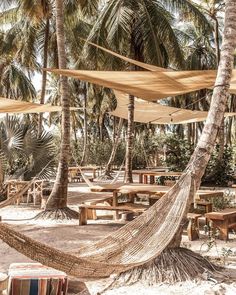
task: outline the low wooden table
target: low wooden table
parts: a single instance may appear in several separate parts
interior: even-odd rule
[[[220,233],[219,238],[226,241],[227,239],[228,241],[228,235],[229,229],[234,228],[236,228],[236,209],[234,208],[228,208],[218,212],[214,212],[206,213],[205,216],[208,220],[212,221],[212,223],[213,229],[218,228]]]

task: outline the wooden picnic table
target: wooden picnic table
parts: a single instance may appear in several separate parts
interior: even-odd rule
[[[208,219],[212,221],[213,230],[215,230],[215,228],[218,228],[219,230],[219,238],[226,241],[228,240],[228,237],[229,229],[235,229],[236,227],[236,209],[234,208],[227,208],[223,210],[216,212],[212,212],[205,214],[205,217]]]
[[[180,177],[182,174],[182,172],[164,171],[157,171],[154,169],[155,170],[150,170],[144,169],[146,170],[133,170],[133,172],[131,173],[138,175],[139,177],[139,183],[143,183],[146,184],[148,183],[148,179],[149,177],[149,182],[150,184],[154,184],[155,182],[155,177]]]
[[[158,199],[162,196],[167,192],[168,192],[171,187],[158,185],[138,184],[131,184],[117,183],[115,184],[106,184],[96,185],[92,187],[90,187],[90,191],[93,192],[112,192],[113,194],[113,200],[112,202],[113,206],[117,206],[118,202],[118,194],[127,194],[131,195],[138,194],[147,194],[150,198],[154,199]],[[204,199],[211,198],[219,196],[223,196],[223,192],[222,191],[210,190],[198,190],[196,194],[196,199],[201,200],[199,199]]]
[[[81,170],[85,172],[91,172],[93,174],[93,178],[96,178],[97,174],[97,170],[98,171],[100,167],[98,166],[76,166],[74,167],[68,167],[68,171],[69,173],[72,177],[78,174]]]

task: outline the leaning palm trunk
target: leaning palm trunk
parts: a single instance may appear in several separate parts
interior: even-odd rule
[[[52,192],[50,196],[46,205],[46,216],[49,212],[49,217],[53,216],[54,212],[51,216],[52,211],[56,211],[56,218],[64,218],[66,214],[60,214],[63,209],[69,217],[74,217],[74,215],[67,207],[67,201],[68,179],[68,162],[70,151],[70,117],[68,88],[68,82],[66,77],[61,76],[60,79],[61,101],[62,111],[62,120],[61,127],[62,125],[61,142],[60,155],[59,162],[56,179]],[[63,0],[56,0],[56,24],[57,40],[58,52],[59,68],[66,68],[67,66],[65,47],[64,27],[63,16]]]
[[[122,129],[123,124],[123,120],[124,119],[120,118],[117,130],[115,137],[111,154],[107,164],[105,168],[105,170],[102,176],[105,177],[109,177],[110,179],[112,178],[111,173],[111,168],[114,161],[115,157],[119,144],[120,137]]]
[[[132,151],[133,147],[134,129],[134,97],[133,95],[129,95],[128,115],[128,119],[127,136],[126,150],[125,169],[125,183],[131,183],[133,182],[132,175]]]
[[[87,152],[88,140],[88,136],[87,119],[87,97],[86,88],[84,88],[84,105],[83,109],[84,117],[84,130],[83,134],[84,134],[83,146],[83,150],[81,162],[81,166],[85,165],[87,160]]]
[[[47,16],[45,31],[43,54],[43,68],[47,68],[48,60],[48,54],[49,36],[49,29],[50,27],[49,16]],[[43,71],[42,74],[42,87],[41,91],[40,104],[44,104],[45,102],[46,87],[47,79],[47,71]],[[38,116],[38,134],[39,136],[42,132],[42,125],[43,115],[41,112]]]

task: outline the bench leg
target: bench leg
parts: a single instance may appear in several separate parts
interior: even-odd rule
[[[87,209],[85,208],[80,208],[79,211],[79,225],[87,225]]]
[[[199,225],[198,218],[190,218],[189,221],[188,225],[187,230],[188,237],[190,241],[198,240],[199,238]]]

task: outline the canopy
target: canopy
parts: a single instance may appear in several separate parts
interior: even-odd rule
[[[62,110],[61,106],[52,106],[48,104],[40,104],[29,102],[22,101],[18,100],[7,99],[2,97],[0,97],[0,113],[32,113],[51,112],[57,112]],[[71,108],[71,110],[76,109],[78,108]]]
[[[168,97],[180,95],[207,88],[213,88],[216,77],[216,70],[192,71],[150,71],[88,71],[80,70],[58,69],[46,69],[51,72],[80,79],[84,81],[96,84],[136,96],[137,97],[152,101]],[[230,87],[230,92],[236,94],[236,70],[234,70],[232,74],[231,86]]]
[[[147,102],[143,100],[139,99],[135,99],[134,117],[134,121],[137,122],[157,124],[183,124],[187,123],[204,121],[206,119],[208,112],[202,111],[182,109],[159,104],[151,102]],[[128,119],[128,108],[129,98],[127,94],[122,93],[118,91],[115,91],[117,102],[117,106],[115,110],[109,113],[112,115],[126,119]],[[225,113],[225,117],[232,116],[236,116],[236,113]]]

